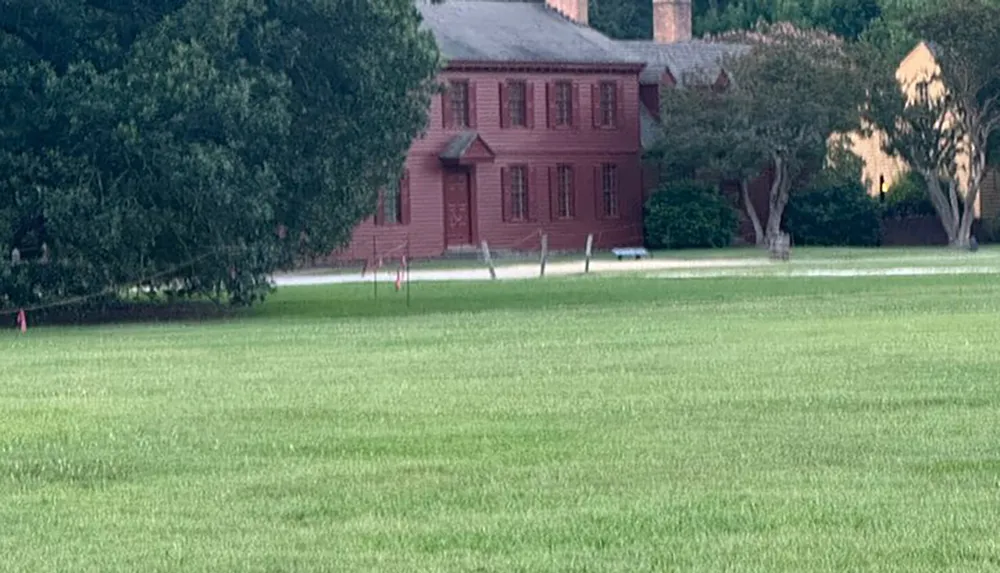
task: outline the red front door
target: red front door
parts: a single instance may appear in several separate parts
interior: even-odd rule
[[[445,233],[447,246],[460,246],[472,244],[471,203],[470,175],[468,171],[447,172],[445,182]]]

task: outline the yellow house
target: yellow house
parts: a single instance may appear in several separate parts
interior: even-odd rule
[[[886,192],[896,180],[909,171],[909,166],[900,159],[889,156],[883,150],[884,134],[877,132],[868,137],[853,133],[849,137],[853,151],[865,162],[864,176],[870,195],[878,196],[880,181]],[[901,61],[895,75],[908,97],[912,99],[942,97],[944,90],[943,84],[935,79],[939,70],[934,51],[926,42],[921,42]],[[1000,174],[995,168],[985,175],[980,195],[975,206],[977,216],[986,219],[1000,218]],[[964,193],[967,189],[969,157],[967,153],[959,152],[956,158],[959,189]]]

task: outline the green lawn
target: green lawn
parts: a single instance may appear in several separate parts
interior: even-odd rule
[[[27,336],[0,332],[0,571],[463,571],[709,571],[1000,571],[1000,433],[1000,281],[991,276],[952,277],[823,279],[758,278],[677,280],[605,277],[465,284],[414,284],[410,310],[397,293],[382,291],[374,303],[368,285],[286,290],[247,317],[212,323],[32,329]]]

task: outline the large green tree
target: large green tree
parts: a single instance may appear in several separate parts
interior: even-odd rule
[[[858,38],[882,12],[882,4],[877,0],[693,0],[694,32],[696,36],[741,29],[746,30],[752,29],[761,20],[768,22],[789,21],[806,27],[819,27],[848,38]],[[596,28],[613,37],[624,39],[649,38],[652,33],[652,0],[590,0],[590,21]]]
[[[988,165],[992,161],[1000,131],[1000,25],[1000,7],[977,0],[948,0],[932,11],[917,15],[909,21],[908,27],[913,35],[931,43],[939,69],[937,74],[919,86],[900,85],[893,76],[891,67],[884,65],[882,74],[873,85],[868,117],[872,124],[885,133],[885,151],[902,159],[925,180],[929,195],[952,245],[958,247],[969,246],[975,214],[974,210]],[[959,190],[965,187],[964,202],[959,200]]]
[[[708,83],[670,91],[662,98],[661,115],[663,125],[662,136],[648,155],[657,161],[660,167],[661,178],[670,181],[696,178],[737,182],[740,192],[740,201],[747,217],[754,227],[756,245],[765,245],[765,230],[751,200],[749,189],[750,181],[761,174],[769,159],[757,144],[745,110],[744,93],[733,90],[723,91]]]
[[[589,18],[590,24],[603,33],[613,38],[620,39],[647,39],[652,37],[652,0],[647,1],[629,0],[589,0]]]
[[[431,35],[419,29],[420,18],[412,0],[296,0],[0,0],[0,293],[0,306],[41,304],[116,290],[142,278],[171,283],[186,294],[214,294],[242,304],[254,301],[267,290],[267,275],[304,254],[326,253],[347,241],[352,228],[375,210],[378,190],[398,177],[408,146],[424,128],[440,59]],[[21,260],[15,265],[8,255],[16,250]]]
[[[763,242],[769,246],[780,236],[782,217],[791,192],[822,165],[831,136],[860,128],[860,111],[865,99],[866,76],[851,47],[828,33],[801,29],[787,23],[759,25],[754,31],[733,33],[720,37],[720,41],[737,41],[751,46],[748,53],[727,59],[724,64],[730,80],[724,91],[718,94],[704,93],[674,99],[674,94],[668,92],[661,116],[667,132],[674,129],[677,136],[664,138],[661,154],[666,157],[702,157],[701,164],[742,181],[755,170],[768,168],[773,175],[767,220],[763,225]],[[692,118],[697,119],[697,128],[684,137],[676,126],[690,123]]]
[[[735,30],[751,30],[760,21],[772,22],[787,21],[803,27],[817,27],[851,40],[872,33],[883,35],[889,30],[897,30],[911,14],[936,7],[938,0],[693,0],[694,35],[714,34]],[[651,0],[590,0],[591,23],[598,29],[616,38],[651,38],[652,22]]]

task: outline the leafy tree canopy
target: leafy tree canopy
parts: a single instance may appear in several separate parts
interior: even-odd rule
[[[733,30],[751,30],[761,21],[773,23],[781,21],[791,22],[803,27],[817,27],[851,39],[857,38],[886,11],[892,17],[898,10],[893,0],[693,0],[694,35],[713,34]],[[593,25],[610,36],[623,39],[650,38],[652,33],[652,19],[651,0],[590,0],[590,18]]]
[[[932,11],[940,4],[939,0],[692,0],[695,35],[714,34],[735,30],[751,30],[761,21],[772,23],[785,21],[807,28],[819,28],[850,40],[865,37],[891,42],[891,50],[909,50],[915,44],[904,31],[907,19],[916,14]],[[590,0],[590,21],[593,26],[613,37],[623,39],[652,38],[652,19],[651,0]],[[994,6],[1000,5],[1000,0],[983,0]]]
[[[715,92],[708,88],[694,89],[692,93],[677,97],[671,93],[666,96],[662,115],[666,134],[681,132],[679,127],[697,121],[697,137],[664,137],[660,153],[664,157],[689,158],[706,157],[703,163],[723,176],[743,180],[769,166],[774,178],[770,194],[768,219],[758,242],[772,243],[780,234],[782,217],[791,192],[811,172],[817,171],[825,156],[829,139],[833,134],[849,132],[860,127],[860,110],[865,98],[865,74],[854,51],[836,37],[824,32],[800,29],[787,23],[772,25],[761,24],[755,31],[726,33],[718,38],[723,41],[734,41],[751,45],[750,53],[728,59],[724,66],[731,80],[725,91]]]
[[[930,12],[916,15],[906,23],[911,34],[928,42],[934,53],[940,71],[921,85],[898,85],[891,66],[884,66],[882,76],[876,75],[871,90],[871,104],[867,109],[868,120],[885,134],[885,151],[899,157],[924,178],[929,196],[953,246],[969,246],[976,201],[1000,132],[1000,28],[996,24],[1000,19],[1000,7],[981,0],[947,0]],[[959,194],[962,187],[966,190],[964,205]]]
[[[302,254],[324,253],[346,242],[352,228],[374,210],[378,189],[397,178],[410,141],[424,129],[439,58],[432,36],[418,28],[420,19],[412,0],[354,2],[327,0],[0,0],[0,306],[41,304],[109,291],[146,276],[172,282],[187,294],[211,294],[249,304],[267,290],[266,275]],[[16,248],[21,263],[7,263]]]

